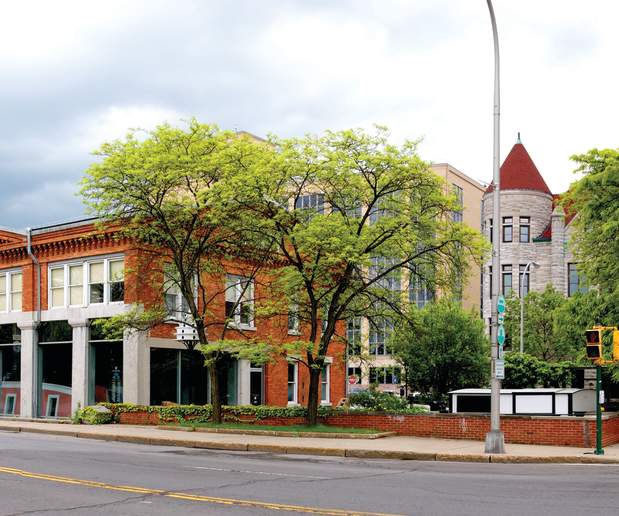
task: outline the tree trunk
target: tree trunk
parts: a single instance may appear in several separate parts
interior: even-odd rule
[[[218,371],[219,361],[215,360],[209,368],[210,385],[211,389],[212,421],[217,424],[222,423],[223,419],[221,398],[220,393],[219,376]]]
[[[308,398],[307,421],[307,425],[316,425],[318,416],[318,408],[320,397],[320,380],[321,368],[315,367],[310,367],[309,370],[310,377]]]

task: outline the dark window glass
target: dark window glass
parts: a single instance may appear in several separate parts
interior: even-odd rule
[[[358,317],[347,320],[347,330],[348,352],[349,356],[358,356],[361,352],[361,318]]]
[[[577,264],[573,263],[568,263],[568,296],[571,296],[579,292],[583,293],[589,291],[585,281],[583,276],[579,273],[577,268]]]
[[[512,290],[512,265],[502,265],[502,294],[507,297],[511,294]]]
[[[528,243],[530,240],[530,217],[520,217],[519,230],[519,243]]]
[[[173,349],[155,348],[151,348],[150,353],[150,376],[151,380],[150,391],[150,398],[151,405],[161,405],[163,401],[178,403],[178,379],[179,371],[178,367],[179,351]]]
[[[14,345],[12,346],[0,346],[0,380],[3,382],[19,382],[21,374],[21,361],[20,359],[21,345]],[[0,385],[0,389],[7,386]],[[2,411],[2,407],[0,404],[0,412]]]
[[[114,282],[110,284],[110,302],[124,301],[124,281],[119,282]],[[91,297],[92,295],[92,288],[91,290]]]
[[[21,342],[21,331],[17,325],[18,324],[2,324],[0,327],[0,344],[11,344]]]
[[[51,342],[72,342],[73,338],[72,333],[72,328],[67,321],[51,321],[47,322],[43,322],[39,325],[38,332],[38,339],[40,343]]]
[[[97,342],[91,344],[91,360],[93,361],[94,377],[92,387],[91,399],[96,403],[102,402],[121,403],[123,400],[123,342]]]
[[[196,350],[180,350],[181,362],[181,368],[180,373],[181,383],[181,394],[180,403],[185,404],[193,404],[202,405],[207,403],[207,390],[208,380],[207,369],[204,365],[204,357],[202,353]]]
[[[490,242],[493,242],[493,219],[489,219],[489,225],[488,223],[489,229],[489,238]]]
[[[50,417],[71,417],[72,358],[72,344],[67,342],[62,344],[43,344],[38,347],[40,372],[39,397],[39,415]]]
[[[253,405],[261,405],[263,396],[263,373],[262,369],[258,370],[250,370],[250,403]]]
[[[503,217],[503,242],[509,243],[513,241],[513,221],[512,217]]]
[[[92,303],[103,303],[104,297],[104,283],[91,283],[89,289],[90,293],[89,302]]]
[[[519,265],[519,280],[521,283],[522,297],[525,297],[529,292],[530,270],[530,268],[524,276],[523,273],[526,267],[526,263],[525,265]]]

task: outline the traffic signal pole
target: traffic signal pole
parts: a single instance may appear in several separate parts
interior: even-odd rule
[[[602,446],[602,406],[600,398],[601,391],[602,377],[602,367],[598,364],[596,367],[596,448],[593,454],[600,455],[604,455],[604,450]]]

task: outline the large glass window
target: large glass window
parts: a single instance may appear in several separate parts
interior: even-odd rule
[[[113,302],[122,302],[124,298],[124,258],[107,258],[98,260],[58,265],[54,265],[49,268],[49,307],[82,306],[88,304],[97,304]],[[84,285],[86,284],[88,288],[85,297]]]
[[[107,340],[97,326],[91,324],[90,339],[90,372],[89,399],[90,403],[108,402],[120,404],[123,400],[123,341]]]
[[[568,263],[568,296],[571,296],[579,292],[583,293],[589,291],[585,281],[583,276],[579,273],[577,268],[577,264],[573,263]]]
[[[370,320],[369,345],[369,352],[373,355],[389,355],[390,351],[387,346],[387,340],[393,328],[393,324],[392,321],[384,317],[375,317]]]
[[[190,319],[190,313],[189,304],[186,299],[182,294],[179,286],[178,285],[178,275],[175,268],[172,264],[166,264],[164,274],[164,295],[166,308],[171,319],[178,321],[185,321]]]
[[[206,404],[208,400],[207,392],[208,380],[208,370],[204,365],[204,356],[198,351],[158,348],[150,348],[150,372],[151,382],[150,389],[151,405],[160,405],[165,402],[188,404]]]
[[[512,265],[502,265],[502,294],[506,297],[510,296],[512,291]]]
[[[401,380],[401,369],[396,367],[370,367],[369,376],[369,380],[371,384],[390,385],[396,385],[400,384]]]
[[[0,326],[0,415],[20,415],[21,385],[20,380],[21,372],[21,359],[20,355],[21,349],[21,333],[16,324],[5,324]]]
[[[502,228],[503,238],[503,242],[509,243],[513,241],[513,217],[503,217],[503,224]]]
[[[530,217],[519,217],[519,243],[528,243],[530,240]]]
[[[295,209],[300,209],[318,213],[319,214],[324,214],[324,194],[318,193],[314,193],[310,194],[303,195],[297,198],[295,204]]]
[[[387,290],[390,292],[399,293],[401,289],[401,271],[398,269],[392,269],[397,262],[395,259],[382,256],[375,256],[371,258],[371,263],[369,269],[369,279],[375,279],[379,277],[375,284],[379,287]]]
[[[289,362],[287,369],[287,396],[288,404],[298,404],[298,362]]]
[[[254,282],[246,277],[229,274],[226,277],[226,298],[225,309],[226,317],[231,319],[233,323],[240,327],[252,328],[254,325]]]
[[[418,308],[422,308],[427,304],[433,300],[434,296],[430,277],[422,271],[419,273],[415,273],[411,272],[409,279],[409,286],[408,290],[409,296],[409,302],[412,304],[416,304]]]
[[[11,311],[21,311],[22,307],[22,273],[19,271],[9,271],[7,272],[0,272],[0,311],[4,312]]]
[[[38,391],[39,408],[38,412],[40,417],[71,417],[72,381],[72,328],[67,321],[42,322],[38,329],[39,338],[38,353],[39,374]]]
[[[295,304],[290,306],[288,313],[287,325],[288,329],[288,334],[293,335],[299,335],[300,329],[299,306]]]
[[[361,317],[355,317],[347,320],[347,341],[348,345],[347,350],[348,352],[348,356],[357,356],[361,354]]]
[[[264,378],[263,366],[256,364],[251,363],[250,368],[250,403],[253,405],[260,405],[263,403],[264,395]]]

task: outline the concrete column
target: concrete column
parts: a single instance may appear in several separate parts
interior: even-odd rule
[[[20,372],[21,378],[20,383],[21,387],[20,398],[20,416],[26,418],[34,418],[38,416],[37,411],[37,385],[38,371],[37,348],[38,337],[36,327],[37,329],[38,323],[34,321],[27,321],[18,323],[21,333],[21,368]]]
[[[73,321],[69,320],[69,323],[72,327],[72,392],[71,411],[72,415],[77,409],[78,405],[83,408],[89,404],[89,356],[90,352],[89,345],[89,320]]]
[[[123,402],[128,403],[147,405],[150,404],[150,365],[149,348],[147,344],[147,337],[146,332],[136,331],[126,331],[123,340]]]
[[[250,371],[250,360],[238,360],[238,405],[251,405],[251,394]]]

